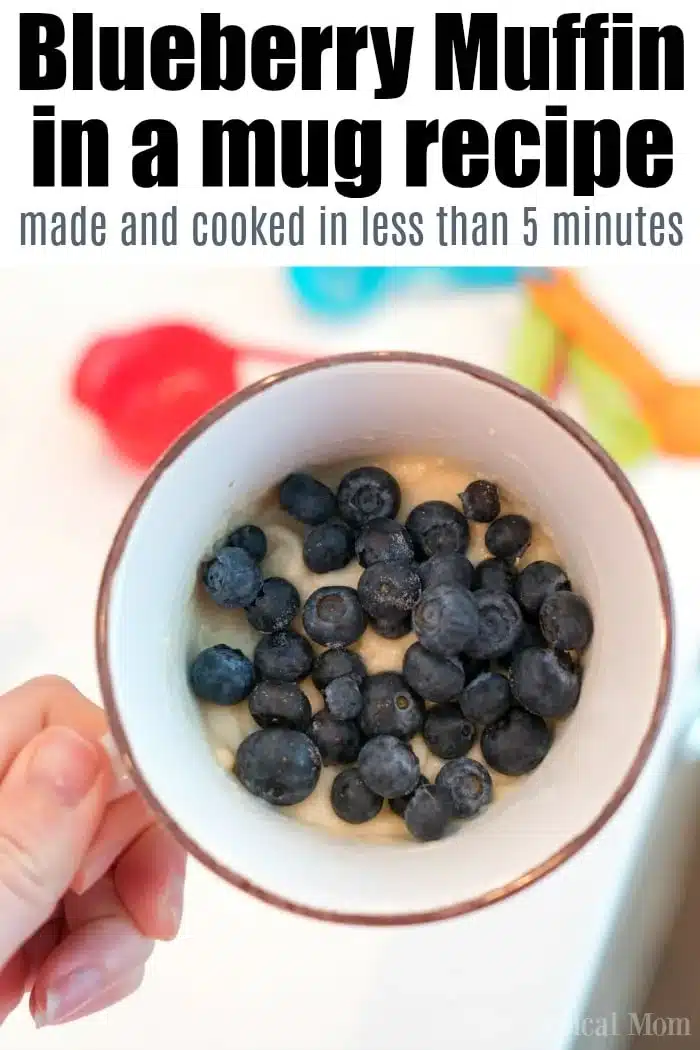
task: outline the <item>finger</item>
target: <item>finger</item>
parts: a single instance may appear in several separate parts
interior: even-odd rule
[[[105,987],[91,998],[83,1001],[82,1005],[78,1005],[72,1013],[65,1013],[52,1021],[48,1020],[50,1013],[44,1014],[38,1012],[33,1015],[37,1027],[41,1028],[48,1024],[58,1025],[74,1021],[111,1007],[134,993],[142,983],[145,971],[145,965],[136,968],[129,974],[118,979],[110,987]]]
[[[102,710],[88,700],[70,683],[60,677],[49,676],[35,679],[0,697],[0,780],[5,776],[14,760],[22,749],[45,728],[52,725],[69,726],[89,740],[98,741],[105,733],[107,728],[105,716]]]
[[[28,974],[28,961],[21,949],[7,964],[0,974],[0,1025],[14,1011],[24,997]]]
[[[0,968],[4,967],[23,943],[48,920],[72,880],[96,831],[103,812],[105,795],[109,781],[104,753],[71,729],[55,726],[41,732],[17,757],[0,788]]]
[[[182,917],[186,858],[184,853],[167,831],[158,825],[152,825],[131,846],[116,863],[113,876],[116,891],[123,905],[141,931],[154,939],[169,940],[175,937],[179,929]]]
[[[109,806],[96,836],[71,885],[71,889],[78,894],[86,892],[110,869],[120,854],[150,826],[154,823],[154,818],[146,804],[139,796],[131,794]]]
[[[138,931],[120,901],[110,877],[106,877],[80,898],[69,892],[65,901],[65,915],[68,934],[49,956],[37,974],[30,1001],[30,1009],[38,1025],[58,1024],[70,1018],[91,1012],[124,982],[128,982],[132,974],[144,966],[153,949],[153,942]]]

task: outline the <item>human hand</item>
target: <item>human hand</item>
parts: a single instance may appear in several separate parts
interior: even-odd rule
[[[37,1026],[66,1023],[112,1005],[139,988],[155,940],[170,940],[176,935],[181,919],[185,857],[166,830],[159,826],[139,796],[131,792],[114,800],[115,778],[106,752],[99,742],[107,730],[104,713],[62,678],[37,678],[0,698],[0,1025],[29,992],[29,1007]]]

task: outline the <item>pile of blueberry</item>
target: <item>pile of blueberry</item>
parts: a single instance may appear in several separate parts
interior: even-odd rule
[[[484,763],[499,773],[516,777],[533,771],[550,751],[553,721],[570,715],[578,701],[581,683],[579,656],[591,639],[594,623],[586,600],[573,592],[562,567],[540,560],[519,569],[518,562],[532,540],[531,522],[521,514],[502,514],[498,486],[486,480],[473,481],[460,496],[463,511],[443,501],[427,501],[411,511],[404,525],[396,520],[402,497],[397,480],[381,468],[370,466],[348,472],[335,492],[307,473],[291,474],[281,485],[278,496],[285,511],[307,527],[302,551],[307,568],[319,575],[343,568],[356,558],[363,569],[357,588],[324,585],[313,592],[303,606],[294,584],[282,578],[263,578],[260,566],[268,549],[264,532],[253,524],[237,529],[202,569],[202,585],[219,606],[244,609],[252,627],[262,635],[252,661],[239,651],[221,644],[200,652],[189,671],[193,691],[200,699],[229,706],[247,698],[251,715],[260,728],[243,741],[236,756],[235,774],[250,792],[276,806],[297,805],[314,791],[323,765],[347,766],[335,777],[331,792],[332,809],[344,820],[357,825],[376,817],[386,800],[418,841],[440,839],[454,818],[472,818],[491,801],[493,789],[489,769],[466,756],[479,736]],[[393,640],[414,631],[417,641],[406,651],[402,670],[369,675],[360,656],[350,649],[368,627]],[[431,753],[445,761],[433,785],[427,782],[409,742],[420,733]],[[472,522],[486,524],[485,543],[491,557],[474,567],[466,556]],[[309,675],[326,700],[323,709],[314,714],[300,682]],[[290,627],[299,612],[306,637]],[[316,657],[308,639],[325,648]]]

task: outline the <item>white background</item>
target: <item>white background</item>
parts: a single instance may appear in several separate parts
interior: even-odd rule
[[[19,212],[28,210],[69,211],[82,205],[107,212],[112,235],[106,248],[46,248],[44,262],[119,257],[124,261],[171,258],[197,265],[370,263],[379,264],[572,264],[593,261],[688,261],[697,255],[695,189],[699,172],[695,106],[698,98],[698,5],[684,0],[668,0],[662,5],[645,0],[629,0],[622,9],[635,14],[635,27],[676,22],[684,29],[686,41],[686,92],[447,92],[434,92],[433,25],[435,10],[465,12],[461,5],[361,0],[342,10],[317,0],[294,3],[272,0],[262,5],[224,5],[224,20],[239,23],[252,33],[258,26],[278,22],[294,30],[303,25],[328,25],[332,12],[343,11],[336,21],[353,25],[412,25],[416,28],[408,92],[397,101],[374,100],[377,77],[372,51],[361,54],[358,91],[336,92],[333,52],[323,60],[327,81],[322,92],[301,92],[296,83],[283,92],[269,93],[248,85],[241,92],[198,92],[197,81],[185,91],[106,92],[99,87],[92,92],[18,92],[18,11],[32,8],[6,0],[0,13],[4,153],[0,213],[0,262],[33,264],[41,252],[19,248]],[[478,119],[492,131],[505,119],[523,116],[543,128],[545,104],[567,104],[572,119],[614,118],[626,129],[636,118],[655,117],[671,124],[675,139],[675,174],[667,186],[657,190],[637,190],[624,176],[618,188],[597,193],[594,199],[573,198],[570,191],[534,187],[523,191],[503,188],[491,177],[478,190],[458,190],[445,183],[438,163],[434,165],[427,190],[404,188],[404,124],[407,119]],[[365,202],[350,202],[330,190],[205,190],[201,189],[200,130],[202,119],[252,118],[263,116],[275,121],[285,118],[324,118],[334,124],[344,117],[383,119],[384,175],[382,191]],[[428,217],[440,206],[456,205],[467,212],[507,210],[511,217],[511,241],[505,255],[502,247],[445,250],[426,243],[421,249],[362,248],[356,238],[344,249],[320,249],[310,236],[305,248],[195,248],[190,241],[187,218],[195,210],[234,212],[255,203],[264,209],[292,209],[304,203],[310,219],[322,203],[356,213],[363,204],[389,212],[419,209]],[[31,190],[32,105],[54,103],[58,117],[81,119],[97,116],[107,121],[111,135],[112,174],[109,190]],[[552,248],[550,213],[589,204],[596,210],[682,212],[686,239],[682,248]],[[138,121],[155,116],[174,121],[180,132],[180,187],[176,190],[135,190],[130,175],[132,129]],[[197,35],[201,7],[186,0],[122,0],[94,5],[56,0],[46,8],[64,18],[69,31],[67,50],[70,56],[70,13],[96,10],[96,25],[146,25],[149,31],[163,24],[184,24]],[[183,223],[180,247],[122,248],[116,235],[124,210],[164,210],[178,203]],[[550,0],[539,0],[524,7],[518,0],[497,0],[485,9],[499,12],[501,25],[552,25],[568,7]],[[541,236],[536,249],[522,245],[522,214],[525,206],[538,206]],[[582,17],[601,8],[588,3],[581,10]],[[583,41],[579,41],[579,71],[583,70]]]

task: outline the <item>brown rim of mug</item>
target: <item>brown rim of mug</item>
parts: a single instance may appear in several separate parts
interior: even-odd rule
[[[189,428],[158,461],[141,486],[121,522],[106,561],[99,592],[96,619],[96,650],[100,685],[113,736],[140,793],[173,836],[198,861],[231,884],[258,899],[295,915],[341,924],[371,926],[400,926],[421,924],[455,918],[508,898],[539,881],[579,852],[613,816],[634,786],[649,756],[661,726],[669,698],[673,643],[673,618],[668,577],[664,559],[655,531],[636,493],[624,473],[584,429],[539,395],[490,370],[444,357],[419,353],[379,351],[347,354],[318,359],[265,378],[224,400]],[[146,499],[163,473],[200,434],[237,406],[271,387],[309,372],[364,362],[423,364],[453,370],[498,387],[535,406],[575,439],[601,466],[631,510],[642,533],[654,567],[662,605],[666,632],[665,650],[655,704],[650,724],[629,770],[606,805],[587,828],[550,857],[515,880],[477,897],[426,912],[389,915],[345,913],[305,906],[272,893],[222,866],[179,828],[150,789],[147,778],[134,760],[115,700],[107,652],[110,602],[112,583],[133,526]]]

